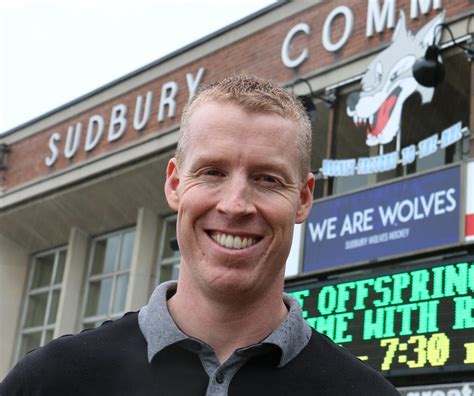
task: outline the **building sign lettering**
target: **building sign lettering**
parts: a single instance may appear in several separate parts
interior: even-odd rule
[[[401,396],[474,396],[474,383],[460,383],[458,384],[443,384],[429,385],[408,387],[398,388]]]
[[[324,159],[320,170],[324,176],[346,176],[379,173],[394,169],[400,164],[404,166],[414,162],[418,158],[424,158],[461,140],[463,136],[461,121],[442,131],[440,135],[435,134],[419,142],[416,146],[412,145],[402,148],[400,152],[396,151],[376,156],[353,159],[336,160]]]
[[[321,282],[314,282],[300,286],[288,287],[287,291],[299,301],[303,310],[303,316],[313,328],[340,344],[373,367],[389,376],[444,371],[455,371],[474,368],[474,266],[473,257],[464,257],[451,261],[391,268],[374,273]]]
[[[323,47],[329,52],[336,52],[346,45],[352,33],[354,24],[354,15],[351,9],[347,6],[338,6],[332,10],[325,19],[323,24],[322,41]],[[397,4],[396,0],[383,0],[381,5],[379,0],[368,0],[367,5],[366,30],[366,37],[374,36],[374,32],[383,33],[385,28],[394,29]],[[290,56],[291,42],[297,34],[303,33],[309,36],[311,33],[311,27],[306,23],[301,22],[291,28],[288,32],[283,41],[281,51],[281,59],[283,64],[289,68],[295,68],[302,64],[309,56],[309,49],[305,47],[295,59]],[[410,19],[417,19],[420,11],[423,14],[427,14],[432,10],[438,10],[442,8],[442,0],[410,0]],[[335,36],[339,37],[336,42],[332,42],[333,32],[333,22],[336,17],[340,17],[344,18],[344,28],[342,33],[336,32]]]
[[[122,103],[114,105],[107,120],[100,113],[90,116],[86,127],[80,122],[68,127],[65,140],[64,134],[57,130],[51,134],[48,142],[49,154],[44,161],[48,167],[53,166],[61,154],[59,146],[64,141],[62,153],[67,160],[73,158],[82,147],[85,152],[92,151],[105,136],[109,143],[121,139],[124,135],[128,125],[132,121],[133,129],[138,132],[144,129],[151,118],[155,92],[149,91],[144,95],[137,95],[132,119],[128,106]],[[162,122],[167,118],[173,118],[176,114],[176,98],[179,88],[175,81],[167,81],[161,87],[160,99],[158,103],[157,121]],[[204,75],[205,69],[201,66],[196,74],[186,73],[186,79],[189,99],[196,93]],[[110,121],[107,132],[105,129],[106,121]]]
[[[397,181],[338,197],[316,200],[306,223],[304,242],[303,272],[309,272],[375,260],[460,242],[461,174],[460,165],[449,168]]]

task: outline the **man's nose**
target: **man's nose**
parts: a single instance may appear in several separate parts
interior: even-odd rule
[[[222,192],[217,205],[217,210],[230,216],[243,216],[255,213],[256,209],[254,204],[252,190],[248,180],[244,177],[241,176],[237,177],[232,177],[226,187]]]

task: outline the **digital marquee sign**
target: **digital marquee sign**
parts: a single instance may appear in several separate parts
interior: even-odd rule
[[[474,256],[464,260],[458,260],[445,263],[419,265],[389,270],[363,277],[356,277],[314,283],[296,287],[288,287],[287,291],[299,301],[303,309],[303,315],[311,326],[344,347],[376,369],[390,376],[437,371],[468,369],[474,370]]]

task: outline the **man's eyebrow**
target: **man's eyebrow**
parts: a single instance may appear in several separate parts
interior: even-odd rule
[[[261,161],[256,161],[252,164],[252,168],[258,170],[283,170],[288,167],[286,161],[281,161],[272,157],[271,161],[266,159]],[[209,163],[212,164],[224,164],[228,161],[228,157],[222,153],[223,154],[201,155],[198,154],[194,160],[193,159],[193,164]]]
[[[223,155],[211,154],[213,155],[197,155],[193,160],[192,164],[192,168],[195,168],[204,165],[213,165],[217,166],[220,165],[224,165],[226,161],[226,157],[227,156]]]
[[[263,158],[259,161],[255,161],[251,166],[251,172],[274,172],[280,175],[288,182],[295,182],[294,178],[291,174],[293,169],[299,176],[299,171],[291,166],[289,168],[287,161],[279,159],[277,156],[269,159]],[[214,153],[210,154],[206,153],[201,154],[197,152],[190,166],[193,171],[203,166],[212,166],[225,167],[229,160],[228,156],[223,153]],[[295,168],[299,167],[296,164]]]

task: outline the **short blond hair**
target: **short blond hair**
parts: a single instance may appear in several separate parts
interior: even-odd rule
[[[310,171],[312,131],[310,122],[303,106],[297,98],[274,82],[262,79],[252,75],[243,74],[226,78],[216,83],[201,87],[199,91],[185,107],[182,114],[181,123],[176,154],[177,162],[182,164],[188,140],[187,132],[192,114],[203,104],[211,102],[230,102],[240,106],[247,111],[261,113],[274,113],[297,123],[296,143],[301,159],[301,176],[303,181]]]

